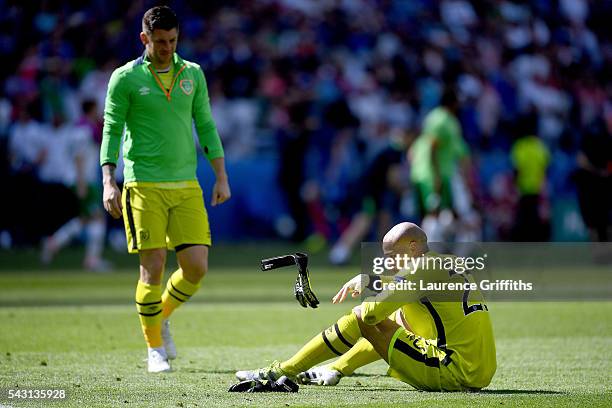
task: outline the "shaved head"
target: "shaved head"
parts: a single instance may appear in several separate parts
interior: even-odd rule
[[[425,233],[420,227],[413,223],[408,222],[404,222],[396,225],[389,230],[385,235],[383,239],[383,251],[385,254],[392,253],[409,253],[413,256],[419,256],[428,251],[427,236]]]

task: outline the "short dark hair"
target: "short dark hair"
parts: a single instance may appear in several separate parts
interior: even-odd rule
[[[142,22],[143,31],[150,36],[155,29],[170,30],[174,28],[178,30],[179,26],[178,18],[172,9],[166,6],[156,6],[146,11],[143,17]]]
[[[450,108],[454,108],[458,103],[458,99],[456,90],[453,85],[452,87],[451,85],[447,85],[444,89],[441,98],[440,104],[445,107]]]

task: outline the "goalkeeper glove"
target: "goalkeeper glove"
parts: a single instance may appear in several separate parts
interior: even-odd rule
[[[304,307],[310,307],[315,308],[318,306],[319,302],[310,286],[309,271],[307,267],[308,261],[308,256],[304,253],[296,253],[291,255],[287,255],[271,258],[261,260],[261,269],[264,271],[293,265],[297,265],[298,269],[298,274],[294,286],[294,294],[299,303]]]

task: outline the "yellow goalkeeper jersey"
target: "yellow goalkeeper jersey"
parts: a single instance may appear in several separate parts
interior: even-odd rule
[[[437,347],[445,352],[453,362],[447,366],[461,382],[475,388],[483,388],[489,384],[496,370],[496,349],[489,311],[480,290],[448,290],[441,294],[439,290],[427,290],[429,282],[439,284],[475,282],[470,276],[442,268],[430,268],[426,270],[420,269],[414,274],[401,274],[405,279],[415,282],[415,289],[410,294],[402,293],[382,293],[374,298],[367,299],[362,306],[364,321],[369,324],[374,324],[389,316],[399,308],[412,332],[427,339],[436,339]],[[429,252],[426,257],[439,257],[448,258],[452,255],[441,255]],[[416,299],[408,302],[399,300]]]

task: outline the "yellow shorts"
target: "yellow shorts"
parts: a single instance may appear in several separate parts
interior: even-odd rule
[[[448,367],[452,362],[452,353],[448,352],[437,347],[437,340],[426,339],[411,332],[402,327],[396,331],[392,338],[388,348],[389,375],[420,390],[433,391],[461,391],[466,389],[456,379]]]
[[[189,181],[174,183],[147,183],[139,182],[126,184],[122,195],[124,220],[129,252],[137,254],[139,250],[148,249],[163,248],[174,249],[178,246],[187,244],[204,245],[211,246],[211,236],[208,218],[201,189],[197,181]]]

